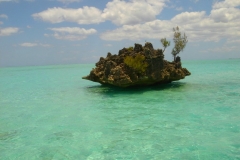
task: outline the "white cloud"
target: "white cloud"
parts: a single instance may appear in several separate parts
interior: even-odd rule
[[[177,12],[178,11],[182,11],[183,9],[183,7],[176,7]]]
[[[235,44],[240,44],[240,39],[228,39],[227,42],[228,44],[232,44],[237,43]]]
[[[240,0],[227,0],[223,1],[214,3],[213,7],[214,9],[223,8],[228,8],[240,6]]]
[[[61,28],[53,28],[49,29],[57,32],[65,33],[76,34],[86,34],[84,35],[96,33],[96,30],[95,29],[91,29],[87,30],[83,28],[73,27],[63,27]]]
[[[20,46],[25,47],[34,47],[39,46],[46,47],[50,47],[50,45],[49,44],[35,43],[31,43],[28,42],[20,44]]]
[[[77,9],[63,8],[55,8],[57,7],[46,9],[48,10],[42,11],[43,12],[33,14],[34,19],[41,19],[41,20],[53,23],[58,23],[66,21],[71,22],[75,22],[79,24],[88,24],[99,23],[103,21],[101,17],[101,10],[98,9],[94,7],[90,7],[86,6],[85,7]]]
[[[4,14],[2,14],[1,13],[0,18],[3,18],[8,19],[8,16]]]
[[[39,46],[46,47],[50,47],[52,45],[47,44],[43,44],[42,43],[38,44]]]
[[[21,44],[20,45],[20,46],[27,47],[32,47],[37,46],[37,43],[23,43]]]
[[[0,4],[2,2],[10,2],[15,0],[0,0]]]
[[[148,39],[158,39],[164,37],[168,37],[172,30],[172,28],[168,26],[174,26],[173,22],[167,21],[155,20],[153,21],[142,24],[130,25],[125,25],[120,28],[114,29],[116,30],[108,31],[106,32],[101,35],[101,38],[105,40],[121,40],[125,39],[134,40],[138,40],[147,38]]]
[[[177,15],[171,19],[171,21],[177,24],[195,23],[197,23],[201,20],[204,19],[205,15],[205,12],[203,11],[201,12],[183,12]]]
[[[132,40],[145,39],[159,39],[163,37],[172,38],[172,27],[179,26],[181,31],[185,32],[188,37],[189,41],[218,41],[223,38],[232,39],[240,39],[240,32],[239,28],[240,24],[240,10],[237,8],[216,8],[218,9],[213,8],[210,15],[207,15],[204,11],[198,12],[183,12],[177,15],[170,20],[160,21],[162,20],[155,20],[148,22],[140,24],[130,25],[124,25],[114,30],[108,31],[101,34],[101,38],[105,40],[119,40],[128,39]],[[228,4],[226,2],[230,2],[227,0],[221,4]],[[235,4],[231,6],[236,6]]]
[[[67,4],[75,2],[81,2],[81,0],[56,0],[65,4]]]
[[[45,36],[52,36],[56,38],[56,39],[67,40],[75,41],[76,40],[81,40],[87,38],[88,35],[91,35],[97,32],[95,29],[90,29],[88,30],[83,28],[73,27],[64,27],[60,28],[50,28],[50,30],[54,31],[54,34],[52,35],[45,34]]]
[[[64,22],[65,21],[70,22],[74,22],[80,24],[91,24],[103,22],[107,20],[111,20],[114,24],[118,25],[133,24],[137,24],[151,21],[156,19],[156,17],[162,10],[165,5],[165,0],[132,0],[128,1],[118,0],[114,0],[107,3],[106,7],[102,12],[99,8],[84,6],[86,7],[76,9],[66,8],[60,8],[58,7],[50,8],[46,10],[32,15],[34,19],[39,19],[47,22],[56,23]],[[64,3],[78,2],[81,0],[58,0]]]
[[[17,3],[21,0],[0,0],[0,4],[2,2],[15,2]],[[32,1],[30,0],[23,0],[26,1]]]
[[[195,3],[199,2],[199,0],[190,0]]]
[[[225,44],[219,47],[212,48],[205,50],[199,52],[208,53],[214,52],[219,53],[228,53],[234,51],[239,51],[240,47],[236,45],[234,46],[230,46],[229,44]]]
[[[8,16],[4,14],[0,14],[0,18],[3,18],[8,19]],[[3,24],[2,20],[1,22],[0,20],[0,25]],[[0,30],[1,32],[1,27]]]
[[[152,21],[152,20],[156,19],[156,15],[158,15],[162,10],[165,5],[163,0],[130,0],[129,2],[118,0],[113,0],[112,2],[108,2],[105,9],[104,10],[102,15],[103,19],[112,21],[114,24],[118,25],[131,24],[135,24]]]
[[[105,44],[106,47],[112,47],[112,44]]]
[[[19,28],[12,27],[8,27],[6,28],[0,28],[0,36],[9,36],[13,34],[18,32],[19,30]]]
[[[219,22],[223,22],[236,21],[240,21],[240,9],[234,8],[217,8],[219,9],[215,9],[211,11],[210,17],[213,19],[215,20],[213,21]]]
[[[2,2],[13,2],[18,3],[22,1],[30,2],[34,2],[36,0],[0,0],[0,4]]]

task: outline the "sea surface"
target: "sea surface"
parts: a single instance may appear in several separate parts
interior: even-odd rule
[[[233,59],[229,60],[186,61],[182,64],[193,74],[184,79],[170,84],[140,88],[124,89],[105,86],[89,81],[80,78],[87,75],[94,66],[93,64],[66,65],[60,66],[21,67],[13,68],[0,68],[0,160],[7,160],[240,160],[240,59]]]

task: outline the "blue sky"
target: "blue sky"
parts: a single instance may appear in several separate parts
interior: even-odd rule
[[[240,0],[0,0],[0,67],[13,66],[45,65],[64,64],[87,63],[94,63],[98,61],[101,56],[105,57],[108,52],[115,54],[124,47],[132,46],[136,43],[144,44],[147,41],[152,43],[155,48],[162,48],[160,39],[165,37],[171,41],[173,35],[172,28],[178,26],[188,37],[189,41],[184,51],[179,54],[183,60],[214,59],[240,58]],[[165,59],[172,60],[171,52],[173,44],[165,51]]]

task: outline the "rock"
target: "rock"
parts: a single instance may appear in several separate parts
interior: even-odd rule
[[[92,70],[88,76],[82,77],[84,79],[103,84],[110,84],[116,86],[122,87],[139,86],[153,85],[154,84],[168,83],[182,79],[192,74],[185,68],[182,68],[181,59],[180,57],[176,57],[176,62],[169,62],[164,59],[164,55],[161,49],[154,50],[152,43],[147,42],[144,47],[140,44],[135,44],[134,48],[131,47],[120,49],[118,55],[113,55],[110,53],[108,53],[106,58],[100,57],[100,61],[96,63],[96,68],[92,69]]]

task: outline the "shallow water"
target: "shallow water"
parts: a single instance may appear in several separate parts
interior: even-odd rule
[[[125,89],[103,86],[80,78],[87,75],[94,66],[90,65],[79,65],[32,67],[6,68],[0,68],[0,159],[7,160],[18,159],[22,160],[31,159],[82,159],[93,160],[132,159],[136,160],[157,159],[164,159],[217,160],[240,159],[240,73],[240,59],[235,60],[197,61],[182,62],[184,66],[193,74],[182,80],[170,84],[140,88]]]

